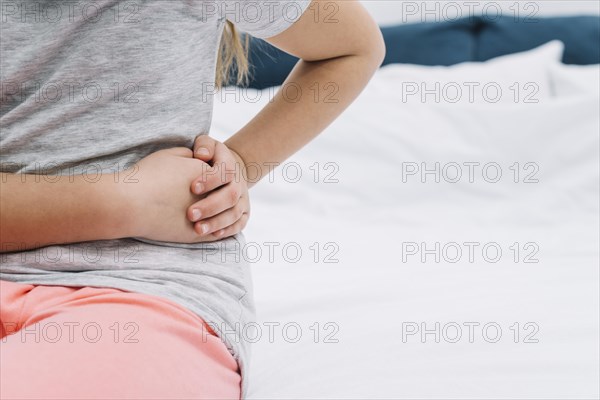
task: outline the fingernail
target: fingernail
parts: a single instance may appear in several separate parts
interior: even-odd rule
[[[196,221],[201,218],[201,214],[200,210],[196,209],[193,209],[192,213],[192,217],[194,221]]]
[[[202,234],[206,234],[209,230],[209,226],[206,224],[202,224],[201,227]]]
[[[194,192],[199,195],[200,194],[202,193],[203,189],[203,185],[200,183],[196,183],[194,187]]]
[[[202,156],[209,156],[210,154],[208,149],[203,147],[201,147],[197,149],[196,154]]]
[[[216,235],[218,237],[222,236],[224,234],[224,230],[221,230],[217,232]]]

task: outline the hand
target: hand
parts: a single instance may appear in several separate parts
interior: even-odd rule
[[[129,169],[127,174],[129,182],[120,183],[120,191],[127,209],[125,214],[128,225],[132,227],[130,236],[146,238],[152,240],[185,243],[194,243],[218,240],[214,235],[197,235],[193,225],[186,217],[186,213],[190,205],[195,203],[203,197],[190,192],[190,184],[200,175],[210,167],[206,162],[194,158],[191,150],[184,147],[178,147],[155,152],[139,161],[135,166]]]
[[[198,195],[205,195],[205,197],[188,208],[187,215],[190,221],[194,222],[194,228],[197,234],[203,237],[213,236],[219,239],[235,235],[245,228],[250,214],[250,205],[248,189],[246,178],[246,167],[241,157],[235,152],[222,143],[206,135],[201,135],[196,138],[194,145],[194,157],[211,164],[210,168],[205,169],[192,183],[192,192]]]

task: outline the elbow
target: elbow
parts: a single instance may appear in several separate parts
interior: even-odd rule
[[[373,39],[373,43],[372,58],[376,65],[376,68],[379,68],[383,64],[386,54],[386,47],[384,39],[381,31],[378,27]]]
[[[381,31],[377,25],[374,25],[369,31],[368,35],[365,40],[360,53],[367,62],[373,73],[382,65],[386,55],[386,48],[384,39]]]

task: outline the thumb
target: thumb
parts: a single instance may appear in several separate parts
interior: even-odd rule
[[[194,158],[207,162],[213,159],[217,142],[216,140],[205,134],[196,137],[194,144],[193,150],[194,154]]]

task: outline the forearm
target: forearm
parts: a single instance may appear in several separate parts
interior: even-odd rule
[[[2,173],[0,185],[0,252],[18,251],[55,244],[118,238],[128,236],[126,215],[120,193],[119,186],[112,175],[102,175],[99,181],[91,182],[79,175],[73,176],[49,176],[13,174]]]
[[[321,132],[344,111],[361,92],[379,65],[380,59],[367,54],[363,56],[357,55],[344,56],[322,61],[300,61],[285,82],[282,89],[277,93],[274,100],[270,103],[251,121],[225,143],[230,148],[240,155],[246,165],[259,166],[251,169],[249,186],[270,172],[272,165],[282,162],[305,145]],[[302,94],[297,96],[294,87],[300,87]],[[284,90],[290,86],[289,94]]]

